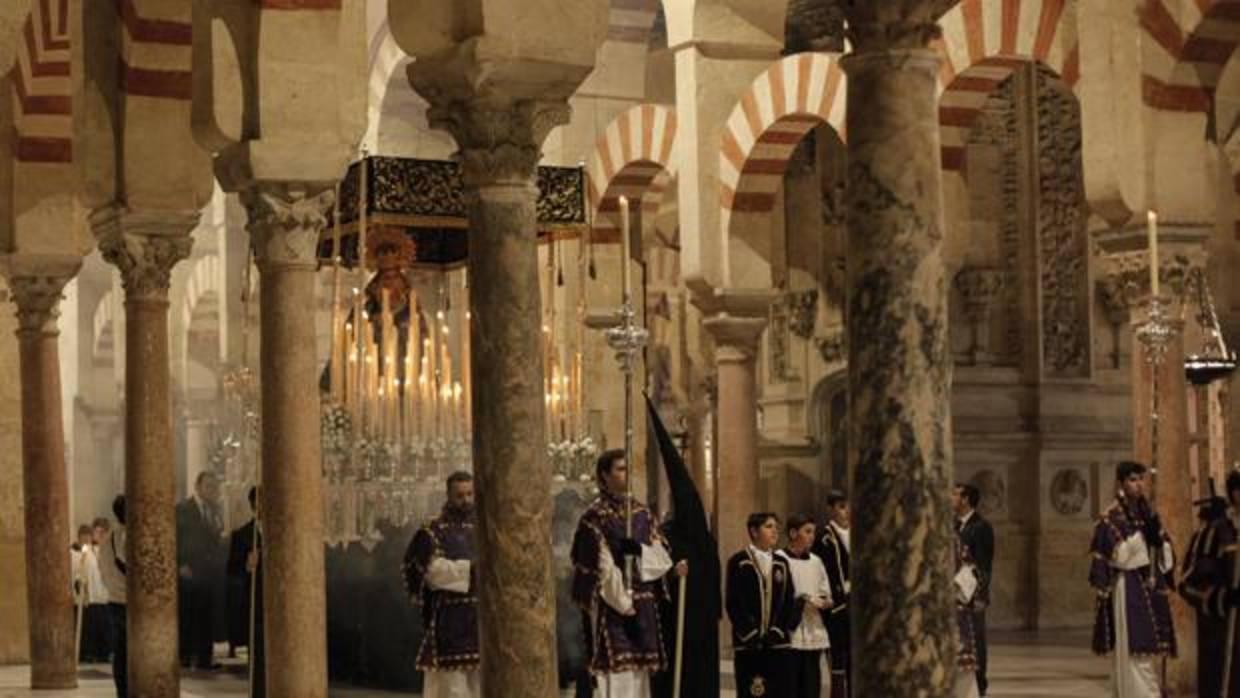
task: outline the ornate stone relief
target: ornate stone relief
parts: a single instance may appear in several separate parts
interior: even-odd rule
[[[826,334],[815,337],[814,343],[824,362],[829,364],[847,359],[847,336],[844,328],[840,327]]]
[[[73,275],[35,275],[12,276],[8,279],[13,301],[17,308],[17,315],[20,331],[31,331],[49,333],[56,333],[56,319],[59,315],[58,305],[63,295],[64,288]]]
[[[972,365],[989,364],[994,360],[989,347],[990,327],[989,321],[991,312],[1007,285],[1005,272],[999,269],[966,267],[956,274],[954,283],[962,298],[964,316],[970,322],[971,338],[971,346],[966,351],[964,358]]]
[[[770,324],[768,333],[770,357],[770,379],[775,382],[781,382],[795,380],[797,376],[791,364],[790,349],[790,310],[786,295],[777,302],[772,304],[770,314]]]
[[[1089,332],[1088,323],[1088,248],[1086,242],[1086,208],[1082,175],[1082,146],[1079,108],[1074,96],[1052,80],[1044,70],[1037,73],[1037,173],[1038,179],[1037,238],[1042,306],[1042,342],[1045,370],[1051,375],[1080,376],[1087,372]]]
[[[788,3],[785,35],[785,53],[791,54],[807,51],[832,51],[841,52],[845,49],[844,40],[845,29],[843,8],[840,0],[792,0]]]
[[[809,290],[789,292],[785,297],[785,301],[788,305],[790,317],[789,322],[789,328],[792,333],[802,339],[807,340],[811,338],[813,334],[817,315],[817,307],[819,294],[817,289],[809,289]]]
[[[1051,504],[1055,511],[1064,516],[1074,516],[1080,514],[1085,508],[1089,500],[1089,490],[1087,482],[1077,469],[1066,468],[1058,471],[1053,478],[1050,485],[1049,494]]]
[[[993,262],[1009,279],[1016,280],[1021,274],[1022,226],[1020,216],[1020,205],[1022,174],[1020,144],[1022,127],[1017,117],[1014,80],[1008,79],[999,85],[988,99],[967,140],[970,146],[996,149],[998,172],[994,181],[970,182],[973,195],[989,196],[994,189],[1000,199],[997,211],[998,259]],[[992,309],[1001,311],[992,317],[1002,318],[1000,325],[1001,339],[998,346],[989,347],[992,361],[999,365],[1019,365],[1023,344],[1023,323],[1011,320],[1020,317],[1020,283],[1007,283]]]

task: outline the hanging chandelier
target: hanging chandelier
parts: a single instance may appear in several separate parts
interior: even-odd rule
[[[1202,348],[1199,352],[1186,357],[1185,368],[1187,380],[1194,385],[1205,385],[1229,375],[1237,368],[1237,354],[1229,349],[1224,338],[1209,288],[1204,269],[1197,267],[1190,272],[1189,281],[1190,287],[1195,294],[1198,307],[1198,320],[1203,332]]]

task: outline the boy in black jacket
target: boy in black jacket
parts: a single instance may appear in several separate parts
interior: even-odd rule
[[[762,512],[749,515],[747,528],[751,543],[729,559],[726,572],[726,611],[732,626],[732,640],[735,651],[735,672],[738,698],[772,698],[789,695],[787,662],[791,635],[799,623],[803,613],[802,602],[797,601],[787,560],[774,554],[779,536],[779,519],[774,513]]]

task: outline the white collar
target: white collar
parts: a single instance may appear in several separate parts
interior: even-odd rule
[[[975,509],[971,510],[963,516],[959,517],[959,521],[962,528],[974,515],[976,511]]]

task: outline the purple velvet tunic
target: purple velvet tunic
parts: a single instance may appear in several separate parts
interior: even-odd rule
[[[1097,596],[1092,650],[1098,654],[1108,654],[1115,649],[1116,631],[1113,597],[1117,585],[1124,584],[1129,654],[1133,656],[1176,656],[1176,644],[1169,602],[1169,574],[1151,573],[1151,565],[1131,570],[1120,570],[1113,565],[1121,543],[1135,535],[1140,535],[1145,518],[1131,513],[1118,499],[1104,513],[1096,524],[1091,545],[1092,561],[1089,581]]]
[[[607,546],[616,565],[622,569],[624,565],[620,545],[626,534],[626,507],[623,499],[602,493],[581,517],[574,539],[571,556],[574,565],[573,584],[573,599],[590,617],[587,640],[590,672],[597,674],[615,673],[638,670],[654,672],[665,670],[667,666],[658,613],[658,601],[665,594],[662,580],[650,582],[637,581],[632,588],[636,616],[624,617],[602,600],[600,593],[600,564],[601,546]],[[632,538],[643,545],[653,545],[657,539],[652,514],[642,505],[634,500]]]
[[[412,596],[421,602],[426,633],[415,665],[422,671],[446,670],[451,671],[477,668],[480,662],[477,616],[476,577],[473,565],[475,558],[474,520],[445,508],[442,514],[429,522],[415,534],[405,559],[405,575],[408,588]],[[469,592],[464,594],[431,588],[425,579],[430,566],[435,557],[455,561],[468,559],[471,563],[471,580]]]

